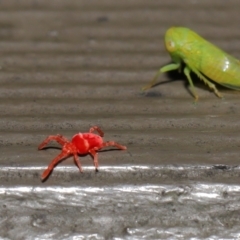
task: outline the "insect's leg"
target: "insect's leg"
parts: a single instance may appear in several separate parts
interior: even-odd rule
[[[184,73],[186,76],[190,85],[190,90],[196,101],[198,100],[198,96],[197,94],[191,78],[190,73],[191,70],[190,69],[188,66],[185,66],[184,71]]]
[[[90,128],[89,131],[91,133],[96,130],[102,138],[104,136],[104,132],[97,126],[94,126]]]
[[[98,172],[98,165],[99,167],[98,160],[98,154],[95,149],[90,149],[89,152],[93,157],[94,165],[95,167],[95,171]]]
[[[161,73],[170,71],[178,69],[182,66],[181,65],[180,63],[173,63],[168,65],[167,65],[159,69],[158,71],[150,83],[142,88],[142,90],[146,90],[151,88],[154,84],[155,85],[156,82],[158,77]]]
[[[39,151],[40,150],[45,147],[48,143],[49,142],[52,140],[54,140],[58,142],[59,144],[63,146],[64,144],[68,142],[68,139],[67,139],[61,135],[50,135],[52,136],[48,136],[38,147]]]
[[[81,172],[83,172],[79,158],[77,154],[74,154],[74,160],[80,171]]]
[[[198,71],[194,69],[195,70],[193,70],[200,79],[203,80],[206,85],[213,91],[214,91],[215,95],[219,97],[220,98],[224,97],[219,93],[219,92],[216,87],[215,84],[214,84],[211,82],[204,76]]]
[[[68,156],[70,154],[68,154],[64,151],[62,151],[57,157],[53,159],[51,163],[49,164],[47,168],[42,174],[41,179],[43,180],[47,178],[57,163],[61,161],[63,158]]]

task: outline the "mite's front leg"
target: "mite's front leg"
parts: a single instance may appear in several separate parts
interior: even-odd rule
[[[61,135],[57,134],[59,135],[51,135],[46,138],[38,147],[38,150],[40,150],[45,147],[48,143],[49,142],[53,140],[57,141],[59,144],[63,146],[64,144],[68,142],[68,139],[67,139]]]
[[[58,155],[58,156],[54,158],[48,166],[46,170],[44,170],[44,173],[43,171],[41,178],[43,182],[49,175],[53,169],[61,160],[69,155],[69,154],[64,151],[62,152]]]

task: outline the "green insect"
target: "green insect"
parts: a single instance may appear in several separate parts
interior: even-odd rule
[[[196,33],[187,28],[181,27],[172,27],[165,33],[165,46],[171,57],[174,63],[169,64],[159,69],[159,70],[149,85],[143,87],[143,90],[149,89],[155,84],[158,77],[161,73],[173,70],[181,70],[182,61],[185,65],[184,69],[183,71],[187,78],[190,86],[190,90],[196,100],[199,98],[194,87],[194,85],[189,72],[193,71],[218,97],[222,98],[222,96],[212,82],[207,79],[208,78],[217,83],[223,86],[231,89],[240,90],[240,62],[236,59],[204,39]]]

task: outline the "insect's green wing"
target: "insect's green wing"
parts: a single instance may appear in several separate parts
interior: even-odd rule
[[[237,89],[235,90],[240,90],[240,65],[238,60],[223,51],[218,48],[214,46],[215,47],[205,47],[202,51],[205,61],[201,59],[201,64],[199,68],[200,71],[206,76],[215,82],[228,88]]]
[[[184,73],[188,80],[193,94],[196,100],[198,97],[194,88],[193,82],[191,78],[190,73],[192,71],[196,74],[214,91],[217,96],[221,97],[221,95],[218,91],[214,84],[209,79],[228,88],[240,90],[240,65],[239,61],[230,55],[226,53],[194,32],[187,28],[181,27],[173,27],[168,29],[165,35],[165,45],[166,49],[171,56],[173,63],[165,66],[160,69],[150,84],[143,88],[143,90],[147,89],[153,86],[156,82],[157,78],[161,72],[171,71],[172,70],[179,69],[181,66],[181,62],[184,62],[186,65],[184,69]]]
[[[203,73],[211,79],[220,84],[228,88],[234,89],[236,90],[240,90],[240,65],[238,60],[231,56],[226,53],[223,52],[222,61],[220,61],[221,65],[220,64],[216,64],[216,66],[210,67],[207,69],[205,69]],[[219,68],[216,67],[220,66],[219,67]]]
[[[190,30],[186,43],[182,49],[182,58],[184,62],[188,65],[190,69],[196,73],[200,78],[204,80],[201,74],[197,74],[200,72],[215,82],[228,88],[237,89],[235,90],[240,90],[240,64],[238,60],[220,49],[200,36]]]

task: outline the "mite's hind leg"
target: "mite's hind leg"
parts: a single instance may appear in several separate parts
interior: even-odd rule
[[[74,159],[75,163],[79,169],[80,172],[83,172],[79,158],[77,154],[78,153],[74,153]]]
[[[94,126],[90,128],[89,131],[91,133],[95,131],[97,131],[102,138],[104,136],[104,132],[97,126]]]
[[[99,163],[98,162],[98,154],[95,149],[91,149],[90,148],[89,153],[92,155],[95,168],[95,171],[98,172]]]
[[[205,76],[202,75],[199,71],[193,70],[199,78],[203,81],[204,81],[205,84],[213,91],[214,91],[215,95],[220,98],[224,98],[223,97],[217,89],[215,85],[216,84],[214,84],[208,80]]]
[[[190,91],[194,97],[195,99],[196,102],[198,100],[198,96],[196,92],[195,88],[190,75],[190,71],[191,71],[189,67],[187,66],[185,66],[184,71],[184,73],[186,76],[190,85]]]

